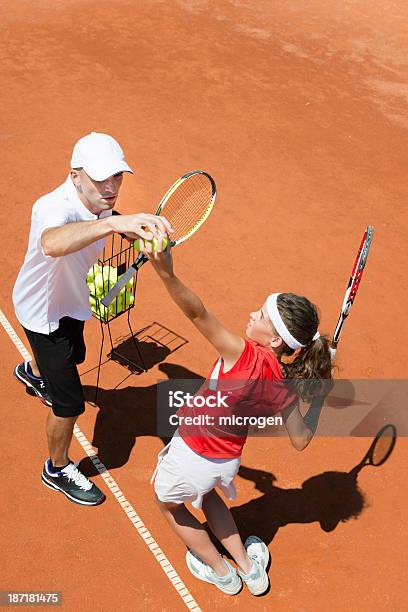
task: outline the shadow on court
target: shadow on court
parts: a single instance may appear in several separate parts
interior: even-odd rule
[[[313,476],[305,481],[300,488],[292,489],[284,489],[275,485],[276,477],[270,473],[241,466],[239,476],[254,483],[257,490],[264,494],[240,506],[235,506],[231,510],[243,539],[254,533],[260,537],[268,544],[272,541],[280,527],[290,524],[295,524],[319,522],[322,529],[327,532],[333,531],[339,523],[359,516],[366,504],[364,496],[359,487],[355,476],[348,473],[332,471],[323,473]]]
[[[268,472],[241,466],[239,472],[239,476],[254,483],[256,490],[260,491],[263,495],[244,504],[230,508],[243,539],[254,533],[268,544],[272,541],[279,529],[285,525],[318,522],[323,531],[332,532],[340,522],[345,522],[352,518],[357,519],[366,506],[366,501],[357,481],[359,472],[366,466],[378,467],[384,464],[392,454],[397,436],[397,428],[392,424],[387,424],[378,431],[365,456],[348,472],[327,471],[311,477],[304,482],[300,488],[292,489],[283,489],[275,485],[276,477]],[[215,544],[223,554],[228,554],[219,543],[212,537]]]
[[[138,367],[142,363],[135,349],[135,342],[132,337],[128,337],[119,342],[114,351],[110,351],[107,355],[107,358],[121,365],[134,374],[144,374]],[[143,360],[143,365],[145,370],[149,370],[166,359],[173,351],[167,346],[157,344],[147,339],[145,340],[139,340],[137,345]],[[136,366],[132,363],[135,362]]]
[[[100,388],[98,392],[97,413],[92,444],[96,448],[99,459],[108,469],[117,468],[126,464],[138,437],[143,436],[157,436],[157,421],[156,412],[158,383],[145,387],[130,386],[125,388],[107,390]],[[161,363],[158,369],[169,379],[197,379],[197,390],[204,380],[200,375],[178,364]],[[95,476],[98,472],[89,458],[85,458],[80,462],[79,469],[88,476]],[[95,393],[95,386],[83,386],[86,399],[93,400]],[[165,445],[170,439],[162,438]]]
[[[154,322],[133,334],[119,338],[115,347],[108,354],[108,358],[119,363],[135,373],[141,373],[133,366],[132,362],[136,360],[137,365],[143,365],[145,370],[148,370],[165,359],[172,353],[178,350],[183,346],[188,343],[187,339],[158,322]]]

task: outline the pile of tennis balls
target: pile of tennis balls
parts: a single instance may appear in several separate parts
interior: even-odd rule
[[[104,306],[100,301],[112,288],[119,279],[117,272],[117,268],[110,266],[102,266],[95,264],[89,271],[87,277],[87,282],[90,293],[90,307],[95,316],[103,321],[107,321],[109,317],[117,315],[134,303],[134,287],[135,279],[133,278],[126,284],[117,296],[108,307]]]
[[[87,277],[87,282],[90,293],[90,307],[95,316],[104,321],[108,320],[110,316],[116,316],[125,310],[134,303],[134,285],[135,281],[134,277],[125,285],[117,296],[108,307],[104,306],[100,301],[112,288],[120,278],[117,273],[117,268],[110,266],[102,266],[95,264],[89,271]],[[140,251],[142,239],[137,239],[133,246],[136,252]],[[158,242],[155,236],[152,241],[153,252],[157,250]],[[163,237],[162,242],[163,250],[167,249],[168,243],[168,239]]]

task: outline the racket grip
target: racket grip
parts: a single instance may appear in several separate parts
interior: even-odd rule
[[[118,295],[123,288],[131,279],[148,259],[144,254],[140,254],[132,266],[130,266],[117,282],[108,293],[101,299],[101,303],[105,306],[108,307],[111,303]]]
[[[334,362],[336,355],[337,349],[331,346],[329,346],[329,350],[331,358],[331,361]]]
[[[137,271],[136,267],[130,266],[128,269],[119,280],[105,296],[101,299],[101,303],[105,306],[108,307],[111,303],[118,295],[123,288],[131,279]]]

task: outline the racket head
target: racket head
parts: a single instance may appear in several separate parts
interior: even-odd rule
[[[367,454],[368,463],[373,466],[377,467],[383,464],[390,456],[395,446],[397,433],[396,427],[392,424],[386,424],[377,434]]]
[[[216,195],[216,185],[214,180],[207,172],[196,170],[187,173],[178,179],[170,188],[163,197],[156,211],[156,215],[164,214],[175,230],[171,237],[171,246],[176,246],[194,234],[209,216],[215,203]],[[131,276],[149,260],[142,252],[138,256],[134,263],[101,301],[107,307],[119,293]]]
[[[163,214],[170,223],[175,231],[171,236],[171,245],[174,246],[179,244],[195,233],[208,217],[212,210],[216,199],[216,185],[214,179],[206,172],[200,170],[196,170],[187,173],[178,179],[170,188],[163,197],[156,212],[157,216]]]
[[[339,316],[333,336],[332,347],[335,349],[338,343],[344,322],[350,311],[356,296],[367,260],[374,233],[374,227],[369,225],[365,230],[353,267],[352,271],[342,305],[341,311]]]
[[[347,298],[344,303],[342,310],[343,314],[348,314],[349,311],[354,301],[361,279],[367,260],[374,233],[374,228],[371,226],[367,226],[360,245],[359,249],[353,268],[349,285]]]

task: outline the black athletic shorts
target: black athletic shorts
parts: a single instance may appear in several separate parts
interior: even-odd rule
[[[59,323],[59,328],[50,334],[45,334],[31,331],[24,328],[34,356],[52,402],[52,409],[55,415],[61,417],[70,417],[77,416],[83,413],[85,409],[84,395],[78,371],[76,365],[82,363],[85,359],[86,349],[83,336],[84,322],[64,316]]]

